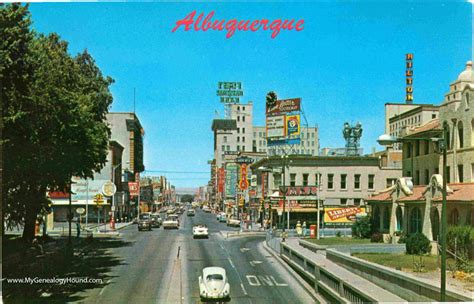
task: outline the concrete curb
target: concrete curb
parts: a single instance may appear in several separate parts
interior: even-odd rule
[[[287,263],[271,248],[266,244],[266,241],[263,241],[262,244],[263,248],[270,254],[296,279],[301,286],[317,300],[317,303],[326,303],[327,301],[322,298],[310,285],[308,282],[307,282],[296,272]]]
[[[221,230],[220,232],[224,238],[235,237],[241,237],[258,236],[266,236],[266,232],[229,232],[223,231]]]

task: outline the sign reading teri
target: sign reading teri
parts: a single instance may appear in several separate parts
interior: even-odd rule
[[[240,82],[218,82],[218,87],[217,94],[220,98],[220,102],[223,103],[239,103],[240,101],[240,96],[243,96],[243,90],[242,83]]]

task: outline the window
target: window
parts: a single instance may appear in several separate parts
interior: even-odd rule
[[[383,220],[383,229],[386,231],[388,231],[390,226],[390,211],[389,207],[385,207],[384,209]]]
[[[411,158],[412,156],[412,144],[410,143],[408,143],[406,144],[407,158]]]
[[[225,151],[225,145],[222,145],[221,149],[222,147],[222,151]]]
[[[223,142],[226,143],[227,143],[227,136],[224,136],[223,138]]]
[[[347,175],[345,174],[341,174],[341,180],[340,185],[341,189],[346,189],[346,185]]]
[[[425,141],[424,144],[424,153],[425,155],[429,154],[429,147],[430,143],[429,141]]]
[[[466,106],[468,109],[470,102],[469,96],[470,97],[468,93],[465,94],[466,102]]]
[[[356,174],[355,176],[354,174],[354,189],[360,189],[360,176],[361,176],[360,174]]]
[[[458,165],[458,172],[459,182],[462,183],[463,183],[463,165]]]
[[[420,183],[420,171],[418,170],[416,170],[415,175],[415,182],[414,180],[415,185],[419,185]]]
[[[458,146],[459,148],[463,148],[464,146],[463,128],[463,124],[462,121],[459,121],[458,126]]]
[[[434,170],[434,174],[439,174],[439,169],[437,166]]]
[[[315,174],[315,185],[320,187],[322,184],[322,175],[320,172],[319,174]]]
[[[308,186],[308,178],[309,174],[303,174],[303,186]]]
[[[435,119],[436,118],[436,114],[432,114],[432,119]]]
[[[240,106],[237,106],[237,111],[240,111]]]
[[[245,146],[242,146],[242,151],[245,151],[246,150]]]
[[[295,173],[291,173],[290,176],[290,186],[296,186],[296,175]]]
[[[273,176],[274,183],[274,187],[273,188],[275,189],[281,186],[281,180],[282,182],[281,174],[279,173],[274,173]]]
[[[237,151],[240,151],[240,147],[241,146],[237,145]]]
[[[230,145],[227,145],[227,151],[230,151]]]
[[[242,142],[245,142],[245,137],[242,137]]]
[[[422,231],[422,220],[420,208],[416,207],[412,209],[410,216],[410,233],[421,233]]]
[[[457,226],[459,223],[459,213],[457,209],[453,209],[450,214],[449,218],[448,219],[448,223],[451,225]]]
[[[342,205],[346,205],[347,203],[347,199],[345,198],[341,198],[340,201],[341,206]]]
[[[395,178],[387,178],[386,181],[386,188],[388,188],[396,184],[397,179]]]
[[[332,174],[328,174],[328,181],[327,188],[329,189],[333,189],[334,185],[333,184],[334,175]]]
[[[429,185],[430,176],[429,174],[429,170],[427,169],[425,169],[424,177],[425,177],[424,181],[424,185]]]
[[[240,128],[237,128],[237,133],[240,133]]]
[[[242,116],[242,121],[245,122],[245,116]]]
[[[237,142],[240,142],[240,137],[238,135],[237,140]]]
[[[244,107],[243,105],[242,110],[245,111],[245,106]]]
[[[354,200],[354,204],[355,206],[359,206],[361,201],[361,199],[359,198],[355,198]]]
[[[374,189],[374,181],[375,175],[371,174],[369,175],[368,176],[368,189]]]
[[[415,156],[419,156],[420,154],[420,142],[421,141],[417,140],[415,142]]]
[[[242,133],[245,133],[245,128],[242,128]]]
[[[237,116],[237,121],[240,122],[240,116]]]
[[[446,171],[447,178],[446,180],[448,184],[449,183],[451,182],[450,175],[450,166],[447,166],[446,169],[447,173]]]

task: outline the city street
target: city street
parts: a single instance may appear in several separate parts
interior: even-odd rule
[[[109,249],[112,255],[124,260],[119,266],[112,268],[107,275],[110,279],[102,286],[81,292],[75,295],[89,302],[115,303],[200,303],[198,279],[203,267],[218,266],[225,268],[231,288],[231,303],[315,303],[314,299],[282,265],[262,247],[263,237],[227,237],[220,231],[234,231],[238,229],[226,227],[225,223],[218,223],[214,215],[197,209],[196,217],[189,217],[185,214],[181,215],[181,226],[179,230],[166,230],[156,228],[151,231],[138,232],[135,225],[128,227],[121,231],[124,244],[128,242],[131,246]],[[209,239],[192,239],[192,226],[197,223],[208,224],[210,235]]]

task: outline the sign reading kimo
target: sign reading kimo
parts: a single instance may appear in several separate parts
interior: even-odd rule
[[[292,112],[296,111],[300,111],[301,107],[300,109],[301,98],[293,98],[291,99],[277,100],[273,102],[270,101],[266,103],[266,114],[269,115],[278,115],[282,113]]]
[[[324,218],[324,222],[330,224],[345,224],[343,223],[351,224],[355,222],[357,216],[366,216],[365,208],[357,207],[348,207],[346,208],[325,208]]]
[[[218,82],[218,87],[217,94],[220,98],[220,102],[223,103],[239,103],[240,101],[240,96],[243,96],[243,90],[242,83],[240,82]]]

